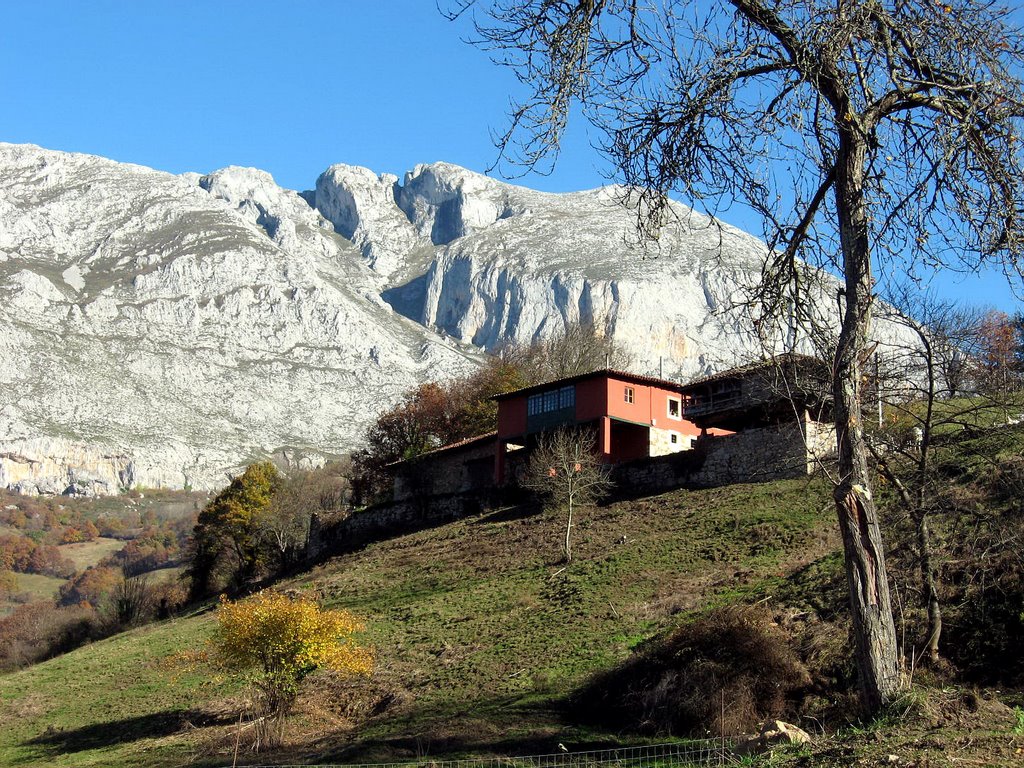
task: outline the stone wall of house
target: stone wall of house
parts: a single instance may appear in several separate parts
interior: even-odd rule
[[[834,451],[834,428],[814,422],[805,422],[748,430],[727,436],[705,437],[697,440],[692,449],[614,466],[612,475],[618,496],[645,495],[682,487],[713,487],[742,482],[757,482],[805,476],[814,470],[819,460],[826,461]],[[426,493],[405,485],[402,498],[359,511],[346,519],[325,523],[313,518],[307,544],[307,558],[314,560],[352,550],[371,542],[480,513],[485,510],[523,501],[521,493],[513,489],[475,486],[468,491],[463,488],[471,477],[456,465],[456,459],[482,460],[483,446],[470,451],[436,457],[439,461],[422,463],[420,468],[426,473],[419,487],[464,489],[458,492]],[[520,476],[525,469],[525,451],[509,455],[509,477]]]
[[[685,450],[689,450],[695,438],[675,431],[651,426],[650,431],[650,441],[649,456],[654,457],[667,455]],[[672,435],[675,435],[677,442],[672,442]]]
[[[758,482],[777,479],[805,476],[815,470],[817,460],[835,451],[822,450],[830,444],[829,436],[834,434],[834,428],[814,422],[784,424],[742,431],[732,435],[704,438],[706,458],[697,474],[691,481],[695,485],[710,487],[738,482]],[[830,443],[834,447],[834,437]]]
[[[425,496],[458,494],[487,488],[493,485],[496,443],[496,439],[476,442],[463,448],[427,455],[417,460],[405,462],[395,470],[394,483],[394,500],[399,501]]]
[[[803,476],[813,472],[819,461],[827,460],[834,452],[834,427],[814,422],[794,423],[747,430],[729,436],[709,436],[698,439],[691,450],[620,465],[613,470],[613,477],[617,486],[625,493],[655,492],[681,487],[711,487],[744,482],[759,482]]]

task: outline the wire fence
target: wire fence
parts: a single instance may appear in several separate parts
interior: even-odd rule
[[[320,768],[589,768],[594,765],[609,768],[665,768],[685,766],[700,768],[707,766],[734,765],[738,763],[731,744],[722,740],[702,740],[673,743],[625,747],[611,749],[510,757],[495,757],[446,760],[423,758],[411,761],[358,764],[315,764]],[[298,766],[279,764],[265,764],[249,768],[301,768]]]

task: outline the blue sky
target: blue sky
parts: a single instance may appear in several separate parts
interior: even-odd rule
[[[49,148],[88,152],[175,172],[208,171],[231,164],[256,166],[270,171],[281,186],[310,189],[321,171],[334,162],[345,162],[400,174],[419,163],[446,160],[483,172],[497,159],[488,128],[502,126],[514,78],[460,39],[470,32],[467,24],[446,22],[430,0],[343,1],[179,0],[169,3],[119,1],[61,2],[5,2],[0,17],[0,65],[4,74],[0,107],[0,135],[6,141],[35,143]],[[604,181],[595,168],[600,162],[580,130],[555,177],[531,177],[529,185],[559,191],[596,186]]]
[[[503,128],[509,96],[518,87],[511,73],[491,64],[485,54],[461,41],[471,33],[467,24],[443,20],[432,0],[245,0],[177,0],[163,3],[125,0],[11,0],[0,5],[0,140],[36,144],[53,149],[92,153],[173,172],[206,172],[231,164],[267,169],[283,187],[308,190],[325,167],[340,161],[400,175],[418,163],[444,160],[483,172],[497,159],[490,132]],[[571,129],[554,174],[525,176],[517,182],[550,192],[583,189],[604,184],[607,166],[591,146],[587,126],[579,122]],[[964,281],[950,274],[937,280],[941,294],[1014,312],[1020,307],[999,275]],[[730,222],[757,233],[757,222],[740,209],[723,215]]]

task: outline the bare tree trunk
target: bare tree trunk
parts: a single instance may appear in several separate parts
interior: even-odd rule
[[[921,509],[917,521],[918,543],[922,583],[924,589],[928,623],[925,647],[929,660],[934,664],[939,660],[939,642],[942,630],[942,613],[937,588],[937,582],[931,556],[930,537],[927,516]]]
[[[567,563],[571,562],[571,552],[570,539],[573,516],[573,499],[570,494],[568,501],[568,516],[565,536],[564,547],[565,561]]]
[[[913,516],[917,533],[920,572],[927,611],[927,631],[925,649],[932,665],[939,660],[939,644],[942,628],[942,616],[932,555],[926,498],[930,470],[929,465],[936,390],[936,379],[933,348],[926,334],[919,334],[925,348],[926,356],[927,389],[926,412],[919,451],[917,496]]]
[[[852,124],[840,137],[835,189],[844,266],[846,303],[833,371],[833,390],[840,480],[834,491],[844,550],[862,703],[871,714],[894,699],[901,687],[897,642],[877,510],[872,496],[861,410],[861,367],[865,363],[872,299],[872,285],[866,204],[863,198],[866,140]]]

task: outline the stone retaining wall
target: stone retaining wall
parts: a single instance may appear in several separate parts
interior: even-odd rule
[[[834,428],[812,421],[749,430],[726,436],[705,437],[696,441],[693,449],[663,456],[638,460],[613,467],[614,495],[631,496],[657,493],[681,487],[702,488],[805,476],[814,471],[819,461],[826,461],[834,452]],[[368,543],[461,518],[522,500],[523,492],[513,488],[496,489],[492,487],[453,493],[419,493],[365,509],[339,521],[325,523],[313,518],[307,544],[307,559],[314,560],[355,549]],[[467,477],[457,472],[449,480],[440,476],[441,468],[431,465],[434,476],[430,488],[460,488]],[[522,470],[522,457],[517,457],[517,469]]]

